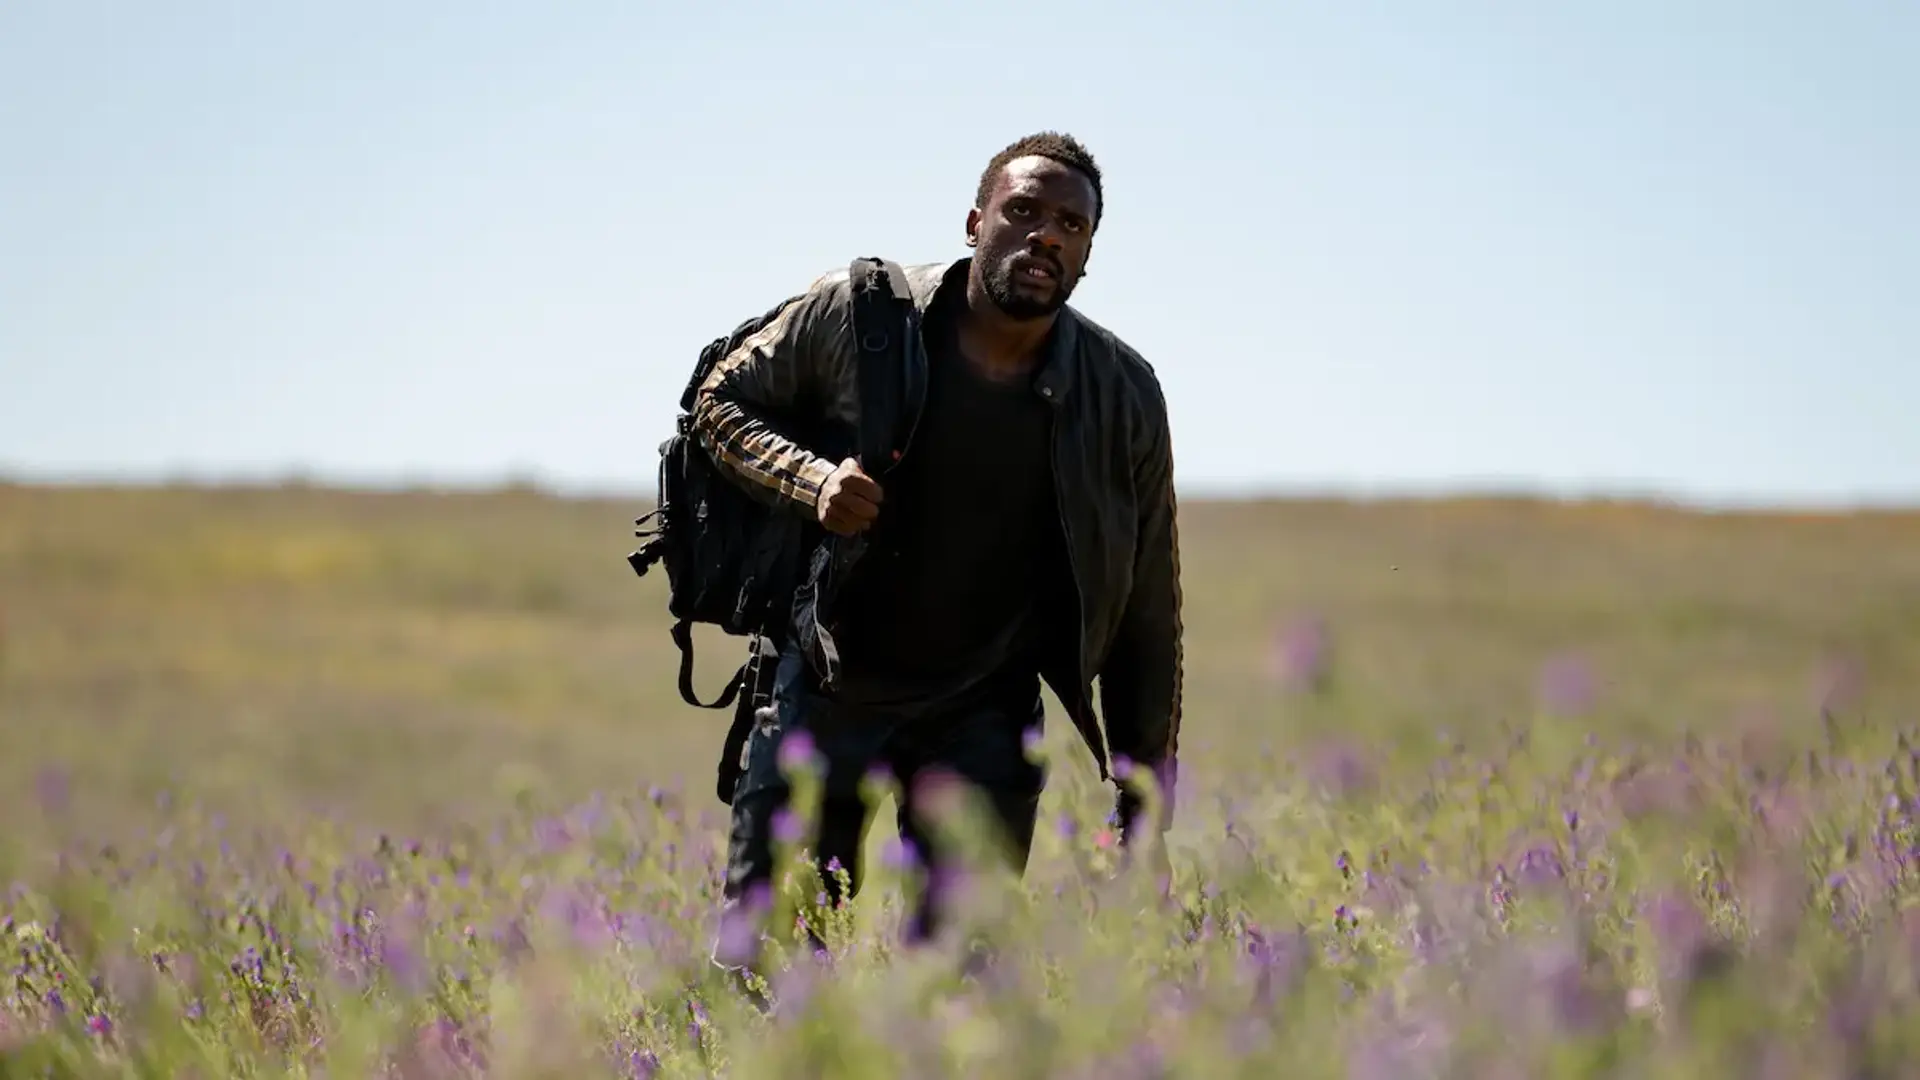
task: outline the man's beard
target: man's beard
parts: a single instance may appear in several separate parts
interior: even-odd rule
[[[1052,315],[1066,305],[1073,289],[1064,279],[1057,279],[1049,296],[1043,299],[1020,295],[1015,288],[1015,273],[1010,256],[987,265],[983,277],[987,295],[1006,317],[1021,321],[1043,318]]]

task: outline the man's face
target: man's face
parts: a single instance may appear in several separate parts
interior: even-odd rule
[[[1096,196],[1091,182],[1077,170],[1039,155],[1016,159],[1004,166],[985,206],[969,211],[967,227],[977,269],[989,298],[1010,318],[1025,320],[1049,316],[1067,303],[1088,261],[1096,216]]]

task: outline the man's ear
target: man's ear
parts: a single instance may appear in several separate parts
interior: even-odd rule
[[[966,245],[971,248],[977,246],[979,226],[982,218],[981,212],[977,207],[969,210],[965,223]]]

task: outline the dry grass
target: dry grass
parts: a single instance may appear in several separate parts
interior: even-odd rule
[[[20,809],[49,763],[70,769],[77,809],[94,826],[141,819],[168,789],[251,819],[325,807],[354,819],[406,827],[497,806],[518,789],[560,800],[678,780],[706,793],[725,718],[680,704],[661,594],[624,566],[634,506],[513,491],[482,495],[356,494],[317,490],[53,489],[0,486],[0,814]],[[1191,504],[1184,509],[1190,703],[1185,738],[1190,783],[1260,765],[1259,751],[1300,752],[1337,733],[1425,758],[1437,732],[1473,742],[1532,716],[1538,667],[1564,650],[1589,656],[1601,679],[1601,737],[1663,738],[1686,724],[1757,723],[1790,737],[1815,723],[1823,666],[1848,659],[1866,674],[1854,707],[1900,723],[1920,690],[1920,513],[1847,516],[1704,515],[1638,505],[1482,502]],[[1310,614],[1332,630],[1338,682],[1334,694],[1310,702],[1282,694],[1267,671],[1275,630]],[[740,654],[737,642],[702,636],[702,693],[712,693]]]
[[[1185,520],[1191,690],[1170,893],[1116,869],[1103,793],[1063,724],[1050,737],[1071,765],[1050,790],[1035,860],[1019,889],[968,874],[963,919],[1002,948],[972,976],[953,937],[929,951],[894,947],[906,880],[887,869],[850,910],[825,911],[807,874],[787,877],[770,921],[772,1017],[752,1011],[709,962],[725,828],[709,789],[725,718],[679,704],[661,596],[625,568],[631,506],[529,494],[372,496],[319,491],[0,490],[0,885],[0,932],[15,959],[0,1005],[0,1075],[171,1076],[404,1076],[544,1076],[1897,1076],[1920,1048],[1920,731],[1910,723],[1920,676],[1920,514],[1835,517],[1704,516],[1630,505],[1567,507],[1522,503],[1188,505]],[[1331,629],[1331,680],[1304,694],[1272,671],[1277,635],[1309,617]],[[1570,652],[1591,663],[1598,693],[1581,703],[1561,678],[1553,710],[1535,699],[1542,666]],[[708,634],[704,686],[717,687],[740,648]],[[823,927],[836,948],[823,967],[798,943],[796,919]],[[161,807],[162,790],[225,813],[226,822]],[[41,775],[73,774],[66,812]]]

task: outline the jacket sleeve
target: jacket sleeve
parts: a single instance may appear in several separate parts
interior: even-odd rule
[[[1129,759],[1135,768],[1152,769],[1162,793],[1161,830],[1171,822],[1175,798],[1174,781],[1183,692],[1182,594],[1170,430],[1163,399],[1156,389],[1147,430],[1134,467],[1139,513],[1132,590],[1114,643],[1100,672],[1102,707],[1106,717],[1107,739],[1113,755]],[[1122,780],[1119,808],[1123,826],[1130,828],[1141,806],[1138,798]]]
[[[823,486],[838,464],[816,455],[781,430],[774,417],[792,412],[803,400],[814,399],[840,323],[831,296],[831,278],[825,276],[780,308],[775,316],[718,361],[696,392],[691,423],[697,440],[725,473],[736,479],[752,498],[812,516]]]

